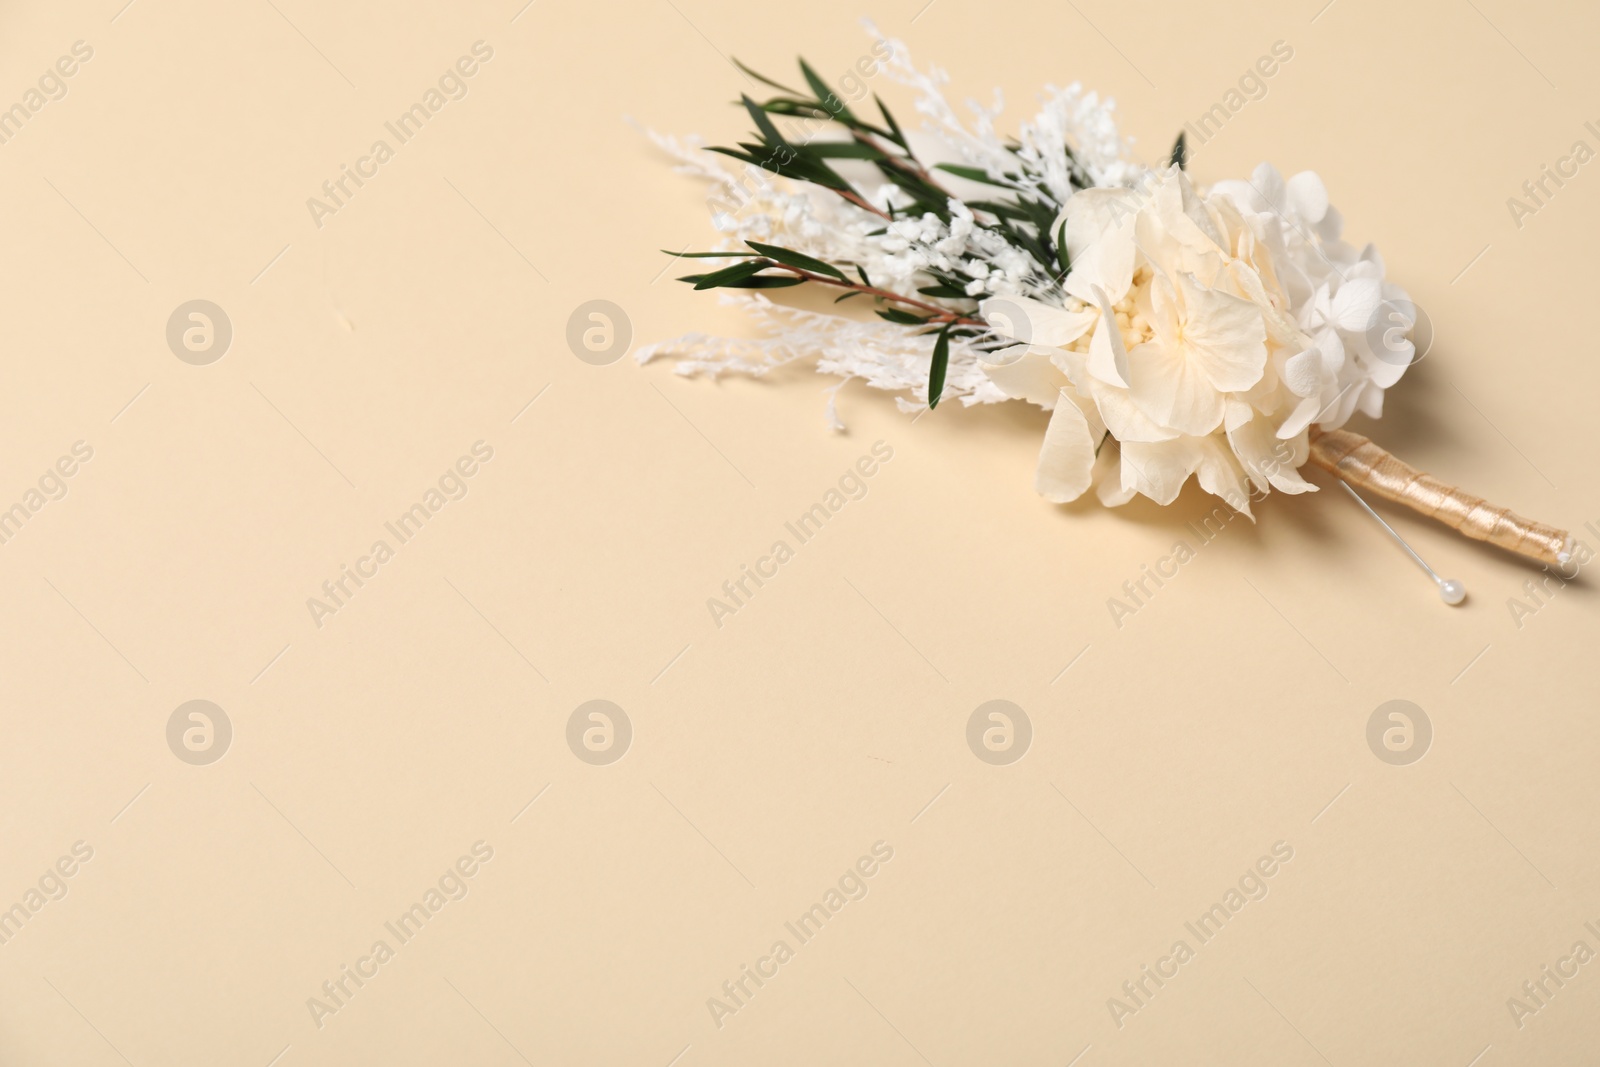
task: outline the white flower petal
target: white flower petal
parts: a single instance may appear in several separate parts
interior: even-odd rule
[[[1057,350],[1038,346],[1018,345],[989,354],[997,362],[980,364],[989,379],[1009,397],[1028,401],[1048,409],[1054,406],[1061,387],[1068,383],[1068,378],[1051,359]]]
[[[1260,213],[1266,206],[1255,188],[1249,181],[1236,179],[1226,179],[1214,183],[1210,190],[1211,195],[1225,198],[1242,212]]]
[[[1180,318],[1180,304],[1170,277],[1158,272],[1151,280],[1149,285],[1141,290],[1134,302],[1151,327],[1156,341],[1165,347],[1176,349],[1179,344]]]
[[[1322,179],[1314,171],[1303,171],[1288,179],[1286,188],[1288,205],[1306,222],[1314,225],[1323,219],[1329,208],[1329,197]]]
[[[1028,298],[1019,296],[990,298],[980,302],[979,315],[999,334],[1020,342],[1050,347],[1063,347],[1078,339],[1094,324],[1099,313],[1096,309],[1070,311]]]
[[[1346,360],[1346,349],[1335,328],[1328,326],[1319,331],[1315,336],[1315,344],[1322,357],[1322,367],[1324,374],[1337,377],[1343,368]]]
[[[1198,364],[1187,358],[1182,350],[1172,351],[1156,343],[1147,343],[1135,347],[1129,354],[1131,385],[1129,393],[1139,410],[1158,425],[1195,436],[1203,436],[1215,430],[1222,421],[1225,409],[1223,395],[1215,389]]]
[[[1318,392],[1321,384],[1323,367],[1321,352],[1313,346],[1288,358],[1284,365],[1283,382],[1297,397],[1311,397]]]
[[[1382,296],[1381,282],[1374,278],[1356,278],[1341,285],[1333,298],[1331,309],[1331,317],[1338,329],[1349,334],[1362,334],[1375,319]]]
[[[1358,408],[1363,414],[1375,419],[1382,416],[1384,397],[1384,389],[1375,382],[1368,382],[1361,392],[1358,403]]]
[[[1231,395],[1225,398],[1225,408],[1224,429],[1230,431],[1248,422],[1255,417],[1256,413],[1249,403]]]
[[[1196,472],[1198,482],[1202,489],[1220,498],[1236,510],[1253,519],[1250,507],[1248,486],[1242,466],[1221,438],[1212,436],[1204,439],[1199,448],[1199,460]]]
[[[1261,162],[1252,174],[1251,184],[1265,210],[1276,215],[1282,213],[1287,206],[1286,187],[1280,172],[1268,162]]]
[[[1037,491],[1048,500],[1057,503],[1065,503],[1077,499],[1091,485],[1096,442],[1086,418],[1071,396],[1063,389],[1054,408],[1040,453],[1035,482]]]
[[[1338,241],[1342,233],[1343,225],[1342,215],[1337,208],[1330,205],[1323,217],[1316,226],[1316,231],[1319,237],[1325,242],[1331,242]]]
[[[1068,201],[1064,216],[1057,224],[1067,248],[1071,268],[1063,287],[1067,293],[1087,302],[1092,301],[1095,287],[1104,289],[1113,303],[1120,301],[1131,287],[1135,261],[1134,220],[1136,213],[1136,196],[1130,189],[1086,189],[1074,194]]]
[[[1200,286],[1190,275],[1180,275],[1179,284],[1184,303],[1183,345],[1187,363],[1195,366],[1216,390],[1223,391],[1244,391],[1260,380],[1266,361],[1266,329],[1260,310],[1251,302]]]
[[[1096,407],[1104,423],[1118,441],[1151,443],[1171,440],[1179,436],[1178,431],[1159,424],[1143,413],[1127,391],[1097,383],[1091,387]]]
[[[1149,497],[1159,505],[1168,505],[1176,499],[1184,483],[1200,462],[1199,450],[1194,438],[1180,438],[1170,442],[1154,443],[1127,442],[1122,447],[1122,483],[1124,488],[1131,488]]]
[[[1304,480],[1298,473],[1298,467],[1304,463],[1307,456],[1304,439],[1294,440],[1298,435],[1291,433],[1286,439],[1274,434],[1266,418],[1258,418],[1226,434],[1227,439],[1234,453],[1255,485],[1264,491],[1269,487],[1293,494],[1317,490],[1314,485]]]
[[[1386,389],[1398,382],[1410,365],[1415,353],[1415,346],[1408,338],[1391,342],[1372,358],[1368,365],[1371,382],[1381,389]]]
[[[1129,385],[1128,357],[1114,312],[1105,292],[1096,287],[1094,295],[1101,311],[1101,319],[1091,340],[1088,364],[1089,372],[1103,382],[1125,388]]]
[[[1303,398],[1296,406],[1287,419],[1279,428],[1277,435],[1280,439],[1289,439],[1304,431],[1319,414],[1327,402],[1320,395]]]
[[[1103,506],[1116,507],[1128,503],[1136,494],[1136,490],[1130,486],[1124,486],[1121,481],[1119,473],[1119,478],[1104,478],[1096,486],[1097,496]],[[1119,462],[1119,472],[1121,467]]]

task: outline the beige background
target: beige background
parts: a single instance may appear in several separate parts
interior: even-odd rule
[[[623,306],[637,344],[743,322],[672,278],[659,248],[706,247],[704,196],[621,121],[726,141],[745,132],[728,54],[785,77],[797,52],[832,77],[867,50],[860,14],[953,73],[957,96],[1003,86],[1019,121],[1039,84],[1079,79],[1112,95],[1148,159],[1281,39],[1296,55],[1194,162],[1201,181],[1247,173],[1259,159],[1322,172],[1355,240],[1373,240],[1434,320],[1439,340],[1370,432],[1409,460],[1535,517],[1577,528],[1600,517],[1594,441],[1597,175],[1585,169],[1519,229],[1505,203],[1597,120],[1593,8],[1492,1],[1188,4],[736,3],[719,0],[423,4],[97,0],[5,5],[0,27],[0,107],[18,100],[79,39],[95,54],[0,152],[7,246],[0,258],[0,502],[9,507],[80,439],[94,456],[0,551],[4,760],[0,908],[18,902],[78,840],[94,855],[0,950],[0,1062],[10,1064],[992,1064],[1579,1064],[1595,1060],[1600,963],[1590,963],[1519,1030],[1505,1001],[1600,923],[1594,582],[1583,578],[1517,624],[1506,604],[1538,570],[1402,515],[1394,522],[1472,598],[1454,611],[1342,494],[1273,499],[1213,542],[1120,630],[1104,604],[1204,509],[1050,507],[1030,490],[1043,416],[1033,409],[942,409],[913,423],[884,395],[853,386],[840,396],[849,434],[824,428],[820,377],[686,381],[664,364],[588,366],[566,348],[566,319],[583,300]],[[895,454],[855,501],[720,630],[704,604],[880,438]],[[305,205],[479,39],[495,50],[468,87],[319,230]],[[305,1003],[480,839],[494,859],[319,1030]],[[1295,857],[1145,1008],[1116,1027],[1108,1001],[1280,840]],[[479,439],[495,452],[453,501],[319,629],[305,605]],[[880,839],[895,853],[853,901],[719,1029],[708,1001]],[[1035,735],[1021,762],[994,768],[967,749],[966,719],[992,697],[1024,707]],[[635,737],[619,763],[587,766],[565,744],[572,709],[597,697],[624,707]],[[168,315],[197,297],[224,307],[235,337],[220,362],[191,367],[166,347]],[[1397,697],[1424,708],[1435,734],[1421,762],[1391,767],[1366,746],[1368,716]],[[166,746],[168,716],[192,698],[225,708],[235,735],[220,762],[191,767]]]

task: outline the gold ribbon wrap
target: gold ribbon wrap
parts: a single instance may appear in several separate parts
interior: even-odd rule
[[[1569,562],[1574,539],[1568,532],[1518,516],[1415,469],[1361,435],[1341,430],[1324,431],[1311,429],[1310,461],[1351,484],[1437,520],[1470,538],[1483,541],[1541,563],[1558,566]]]

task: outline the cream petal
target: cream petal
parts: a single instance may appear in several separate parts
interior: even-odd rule
[[[1152,328],[1156,341],[1167,348],[1175,349],[1179,346],[1180,314],[1180,304],[1170,277],[1159,272],[1140,293],[1135,303]]]
[[[1285,439],[1274,433],[1266,419],[1258,418],[1226,434],[1228,443],[1253,484],[1264,490],[1269,487],[1286,493],[1297,494],[1316,490],[1316,486],[1300,477],[1297,468],[1305,462],[1306,452],[1299,447],[1298,434],[1290,434]]]
[[[1307,397],[1301,400],[1278,430],[1277,435],[1280,439],[1289,439],[1304,431],[1318,415],[1326,401],[1319,395]]]
[[[1184,483],[1200,462],[1199,450],[1193,438],[1180,438],[1169,442],[1155,443],[1125,442],[1122,447],[1122,483],[1124,488],[1131,488],[1147,496],[1160,505],[1170,504],[1176,499]]]
[[[1331,295],[1327,284],[1321,284],[1297,307],[1297,320],[1302,329],[1312,332],[1325,327],[1331,319]]]
[[[1102,381],[1125,389],[1129,384],[1128,358],[1120,329],[1110,302],[1105,292],[1096,287],[1094,294],[1101,313],[1101,320],[1091,340],[1088,364],[1089,372]]]
[[[1281,174],[1271,163],[1261,162],[1254,170],[1250,183],[1258,197],[1261,208],[1280,216],[1286,205],[1286,186]]]
[[[1382,297],[1381,283],[1376,278],[1356,278],[1342,284],[1333,298],[1331,309],[1332,322],[1344,333],[1357,334],[1364,332],[1375,320]]]
[[[1096,487],[1098,498],[1103,505],[1109,507],[1117,507],[1127,503],[1137,494],[1134,488],[1121,485],[1120,478],[1115,480],[1108,478],[1100,481]]]
[[[1135,261],[1134,218],[1137,212],[1134,191],[1122,189],[1085,189],[1070,198],[1058,228],[1067,247],[1071,269],[1063,285],[1067,293],[1087,302],[1093,302],[1096,287],[1106,291],[1113,303],[1120,301],[1131,287]]]
[[[1175,166],[1169,169],[1154,203],[1168,232],[1177,239],[1200,249],[1224,250],[1225,243],[1203,201],[1196,193],[1185,171]]]
[[[1180,275],[1179,282],[1185,306],[1183,340],[1187,363],[1194,365],[1217,391],[1244,391],[1260,380],[1266,361],[1266,329],[1260,309],[1250,302],[1215,290],[1202,288],[1191,276]]]
[[[1333,242],[1339,240],[1343,227],[1343,218],[1338,209],[1330,205],[1322,218],[1315,228],[1318,235],[1325,242]]]
[[[1071,349],[1054,349],[1050,357],[1055,366],[1065,374],[1078,387],[1081,394],[1086,396],[1090,395],[1091,384],[1087,369],[1087,353]]]
[[[1159,425],[1190,435],[1203,436],[1214,431],[1221,422],[1225,411],[1223,395],[1214,388],[1197,362],[1185,357],[1184,351],[1171,351],[1158,344],[1146,343],[1135,347],[1129,354],[1131,385],[1129,393],[1138,409]]]
[[[1040,495],[1055,503],[1065,503],[1077,499],[1091,484],[1097,442],[1083,412],[1067,391],[1062,390],[1051,417],[1041,449],[1035,484]]]
[[[1333,397],[1328,400],[1315,419],[1316,424],[1325,429],[1337,429],[1344,425],[1354,412],[1365,384],[1347,368],[1346,377]]]
[[[1324,373],[1336,377],[1343,368],[1346,360],[1346,349],[1335,328],[1330,326],[1322,329],[1315,336],[1316,347],[1321,354]]]
[[[1134,402],[1127,391],[1096,382],[1090,385],[1096,408],[1104,423],[1117,441],[1150,443],[1172,440],[1178,436],[1178,432],[1157,423],[1144,414]]]
[[[1375,355],[1369,363],[1369,368],[1372,382],[1379,387],[1385,389],[1392,386],[1398,382],[1410,365],[1415,353],[1415,346],[1408,338],[1388,343],[1380,355]]]
[[[1225,408],[1224,429],[1230,431],[1250,421],[1256,414],[1250,404],[1231,395],[1225,398]]]
[[[1070,389],[1066,391],[1071,400],[1075,403],[1083,414],[1093,437],[1098,451],[1109,431],[1104,422],[1093,400],[1082,396]]]
[[[1010,398],[1025,400],[1048,409],[1054,406],[1061,387],[1068,383],[1068,378],[1051,359],[1057,350],[1038,346],[1016,345],[990,354],[991,358],[1003,356],[994,363],[982,363],[981,367],[987,377]]]
[[[1318,392],[1321,384],[1323,367],[1321,353],[1316,347],[1312,346],[1292,356],[1285,362],[1283,378],[1284,384],[1298,397],[1310,397]]]
[[[1242,212],[1258,213],[1264,206],[1258,193],[1249,181],[1234,179],[1226,179],[1215,182],[1210,188],[1211,195],[1224,197]]]
[[[1323,219],[1329,208],[1329,197],[1322,179],[1314,171],[1303,171],[1288,179],[1286,187],[1288,205],[1306,222],[1314,225]]]
[[[1249,489],[1242,466],[1220,437],[1212,436],[1203,440],[1199,447],[1199,462],[1196,469],[1197,481],[1203,490],[1222,499],[1230,506],[1253,520],[1253,515],[1250,508]]]
[[[1024,297],[996,297],[981,301],[979,308],[980,316],[999,334],[1020,342],[1049,347],[1063,347],[1078,339],[1092,326],[1099,314],[1095,309],[1071,311]]]
[[[1381,418],[1383,409],[1384,395],[1384,389],[1373,382],[1368,384],[1362,389],[1358,403],[1358,408],[1365,415],[1371,418]]]

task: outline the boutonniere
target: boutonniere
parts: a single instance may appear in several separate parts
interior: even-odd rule
[[[1020,400],[1050,411],[1035,476],[1036,490],[1049,501],[1072,502],[1092,489],[1103,504],[1116,507],[1138,495],[1169,505],[1190,478],[1241,513],[1267,494],[1317,491],[1301,470],[1309,462],[1330,472],[1377,519],[1356,488],[1417,509],[1470,536],[1551,566],[1568,565],[1576,546],[1568,533],[1515,515],[1410,467],[1364,437],[1341,429],[1355,413],[1381,417],[1385,393],[1418,357],[1419,311],[1372,246],[1351,246],[1322,180],[1309,170],[1287,178],[1265,163],[1248,178],[1200,184],[1189,174],[1185,136],[1158,165],[1138,164],[1114,122],[1114,105],[1075,85],[1043,92],[1040,111],[1009,137],[998,131],[999,105],[961,117],[944,96],[942,71],[918,71],[900,42],[876,39],[871,53],[835,87],[801,61],[801,89],[744,70],[763,92],[740,97],[754,131],[735,147],[713,147],[656,136],[687,171],[709,181],[716,248],[670,254],[704,261],[704,269],[681,278],[698,290],[726,290],[756,317],[762,337],[729,339],[695,334],[640,350],[639,360],[673,354],[682,373],[764,373],[794,360],[813,359],[821,372],[895,392],[904,411]],[[878,74],[912,89],[926,129],[915,139],[865,83]],[[844,308],[825,312],[776,303],[768,291],[800,286],[829,291]],[[1465,598],[1460,583],[1439,577],[1406,545],[1452,605]],[[836,386],[826,412],[837,429]]]

